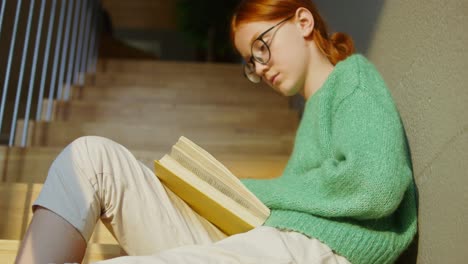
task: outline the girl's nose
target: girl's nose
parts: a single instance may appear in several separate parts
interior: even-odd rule
[[[263,77],[265,73],[268,69],[269,68],[268,64],[262,64],[258,62],[255,62],[255,70],[256,74]]]

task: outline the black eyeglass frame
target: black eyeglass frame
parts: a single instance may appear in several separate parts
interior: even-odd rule
[[[252,73],[255,74],[255,62],[257,62],[263,65],[265,65],[270,61],[271,57],[271,51],[269,45],[262,39],[264,35],[265,35],[272,30],[287,21],[294,17],[294,15],[293,15],[284,19],[271,27],[262,33],[252,42],[251,47],[251,52],[252,56],[250,57],[249,61],[244,64],[244,76],[251,81],[255,83],[259,83],[261,81],[261,77],[259,75],[259,81],[255,82],[248,77],[246,71],[246,67],[250,67],[247,65],[250,64],[254,67],[251,68],[253,69]],[[263,62],[256,58],[253,54],[254,45],[257,41],[261,41],[264,44],[268,51],[268,58],[267,60]],[[251,70],[247,68],[249,71]]]

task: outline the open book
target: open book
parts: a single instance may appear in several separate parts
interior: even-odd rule
[[[212,223],[225,233],[229,235],[245,232],[263,224],[270,213],[269,209],[242,184],[237,177],[233,174],[210,154],[185,137],[181,137],[176,144],[172,146],[171,154],[164,155],[160,160],[155,160],[155,172],[158,178],[171,190],[182,199],[199,214]]]

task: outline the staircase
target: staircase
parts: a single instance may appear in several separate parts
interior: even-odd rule
[[[63,148],[77,137],[88,135],[104,136],[123,144],[148,166],[153,169],[153,160],[161,158],[183,134],[210,152],[240,178],[266,178],[280,175],[291,152],[296,128],[299,120],[297,112],[289,108],[288,99],[275,93],[269,87],[251,84],[242,77],[240,65],[222,64],[206,64],[156,61],[152,60],[99,60],[96,75],[88,78],[85,87],[73,87],[72,100],[65,102],[55,102],[53,121],[48,123],[44,122],[30,123],[27,148],[0,146],[0,209],[2,213],[0,220],[0,263],[13,263],[20,242],[32,217],[31,204],[38,195],[51,163]],[[100,221],[89,243],[84,263],[125,255],[116,241]],[[17,131],[21,131],[24,122],[20,119]]]

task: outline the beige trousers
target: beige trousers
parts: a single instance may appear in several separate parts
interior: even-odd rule
[[[114,235],[121,246],[129,256],[98,262],[103,264],[118,263],[292,263],[350,263],[343,257],[336,254],[326,245],[317,240],[296,232],[282,231],[269,227],[259,227],[249,232],[233,236],[227,237],[214,226],[196,213],[179,198],[163,186],[154,173],[140,162],[124,147],[106,138],[91,136],[77,139],[65,148],[52,164],[42,190],[33,207],[42,206],[58,214],[71,224],[81,233],[85,240],[89,241],[97,221],[101,219]]]

